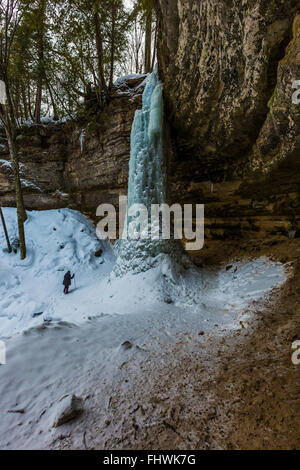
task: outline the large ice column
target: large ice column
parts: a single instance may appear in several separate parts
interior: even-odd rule
[[[164,125],[163,92],[162,84],[158,78],[157,68],[150,77],[143,94],[142,109],[136,111],[131,133],[131,148],[129,170],[127,213],[125,224],[125,231],[128,237],[122,240],[119,255],[114,272],[117,276],[128,271],[139,272],[149,269],[155,257],[163,252],[168,252],[169,240],[158,239],[151,241],[151,224],[153,225],[153,219],[151,219],[151,204],[164,204],[166,196],[166,177],[164,151]],[[129,214],[129,209],[137,204],[142,204],[147,208],[148,218],[147,232],[150,239],[132,239],[128,228],[136,217]],[[154,225],[159,226],[158,221],[154,220]]]
[[[163,139],[163,102],[162,85],[158,78],[156,69],[151,75],[143,94],[143,104],[141,110],[136,111],[131,133],[131,148],[129,170],[128,197],[128,208],[135,204],[144,204],[150,212],[151,204],[160,204],[165,202],[165,179],[164,162]]]
[[[183,254],[182,245],[176,240],[163,239],[158,214],[154,218],[150,206],[166,203],[166,161],[167,150],[165,146],[164,130],[165,126],[164,122],[163,89],[158,77],[157,68],[149,78],[148,82],[143,94],[142,109],[136,111],[131,133],[131,146],[129,170],[127,213],[125,223],[125,239],[121,239],[119,254],[113,275],[122,275],[129,271],[136,273],[147,270],[163,260],[172,259],[182,264]],[[140,216],[140,211],[135,212],[135,205],[143,205],[146,209],[146,221],[141,231]],[[132,236],[131,226],[138,227],[137,232],[147,234],[148,238],[136,238]],[[156,236],[152,237],[154,231]]]

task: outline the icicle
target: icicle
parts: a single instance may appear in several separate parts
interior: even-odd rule
[[[84,146],[84,142],[86,134],[86,129],[83,129],[81,132],[80,137],[79,135],[80,148],[82,154],[83,152]]]

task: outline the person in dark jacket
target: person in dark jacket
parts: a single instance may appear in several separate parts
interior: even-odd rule
[[[71,279],[73,279],[75,275],[74,273],[71,277],[71,275],[70,271],[66,271],[68,272],[64,275],[63,286],[64,284],[64,294],[68,294],[69,292],[69,288],[71,284]]]

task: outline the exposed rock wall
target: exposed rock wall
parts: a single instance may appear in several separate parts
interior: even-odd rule
[[[66,204],[60,197],[57,191],[62,190],[64,185],[64,180],[63,176],[66,157],[65,150],[65,133],[64,126],[57,125],[55,126],[48,126],[32,127],[23,129],[21,134],[17,138],[17,142],[20,161],[20,172],[26,207],[32,209],[38,209],[58,207],[62,207]],[[0,201],[1,205],[15,205],[14,182],[6,140],[2,137],[2,144],[0,158]]]
[[[286,108],[290,109],[292,90],[292,75],[297,72],[300,78],[298,45],[294,44],[285,56],[285,50],[291,39],[293,21],[300,8],[299,0],[156,0],[159,18],[159,69],[165,84],[165,100],[177,138],[178,157],[181,162],[188,160],[195,179],[200,180],[208,176],[218,181],[228,174],[242,172],[269,113],[268,105],[277,86],[277,97],[286,103]],[[285,57],[283,61],[277,73],[278,62]],[[294,36],[298,34],[296,24]]]
[[[48,209],[66,206],[76,208],[95,216],[97,206],[104,202],[116,203],[120,194],[127,194],[128,167],[130,152],[130,133],[135,110],[141,106],[141,99],[143,88],[143,81],[145,77],[131,79],[119,85],[109,104],[97,122],[90,123],[69,121],[62,124],[50,124],[23,128],[21,133],[18,137],[18,148],[21,164],[21,174],[23,186],[25,206],[29,209]],[[0,150],[0,205],[14,205],[15,201],[13,177],[5,139],[2,136]]]
[[[283,59],[279,62],[277,72],[277,81],[271,98],[268,103],[268,114],[250,154],[249,161],[252,169],[260,169],[264,172],[268,172],[271,168],[275,167],[281,160],[288,159],[292,161],[299,159],[300,153],[300,107],[299,98],[300,94],[296,92],[296,88],[300,89],[300,13],[294,18],[293,29],[293,37],[287,48]],[[295,96],[293,100],[293,93]]]
[[[173,201],[205,203],[206,227],[206,240],[251,237],[267,243],[275,243],[293,236],[300,236],[300,105],[292,104],[293,82],[300,79],[300,0],[156,0],[159,23],[159,70],[164,83],[165,103],[175,150],[169,165]]]
[[[127,194],[127,187],[130,152],[130,133],[135,111],[141,106],[141,95],[139,94],[130,99],[126,96],[118,96],[113,99],[105,113],[101,117],[98,128],[82,127],[74,126],[66,145],[67,160],[64,173],[64,178],[66,191],[71,194],[77,205],[84,210],[92,211],[95,216],[95,210],[100,203],[117,203],[119,194]],[[79,143],[80,135],[85,128],[85,135],[82,142],[82,150]]]
[[[172,202],[205,203],[206,227],[206,240],[248,237],[272,243],[300,233],[300,105],[292,103],[293,82],[300,79],[300,0],[156,0],[159,23],[159,37],[158,46],[159,72],[164,83],[166,115],[170,124],[171,146],[168,153],[170,190]],[[66,206],[77,208],[94,216],[97,206],[103,202],[117,203],[119,195],[127,192],[128,165],[130,150],[130,131],[135,110],[141,106],[141,79],[123,83],[96,126],[78,122],[30,129],[19,139],[19,148],[25,187],[24,191],[26,207],[39,209]],[[8,163],[0,161],[0,204],[9,205],[14,203],[12,176]],[[0,159],[7,159],[6,151],[0,148]]]

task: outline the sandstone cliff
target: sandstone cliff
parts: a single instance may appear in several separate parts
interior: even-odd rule
[[[232,165],[244,158],[251,150],[269,113],[268,104],[276,89],[284,95],[285,102],[291,103],[293,74],[299,72],[299,60],[296,51],[300,46],[295,36],[293,44],[285,56],[285,50],[291,39],[293,21],[300,8],[298,0],[279,1],[275,0],[225,0],[157,0],[160,21],[159,54],[159,67],[165,86],[165,99],[169,112],[169,116],[178,136],[177,141],[179,156],[185,159],[191,158],[197,173],[202,178],[204,173],[219,178],[221,173],[232,172]],[[282,70],[277,70],[279,61],[285,57],[286,68],[294,73],[285,74],[284,83],[285,90],[282,90]],[[293,35],[297,36],[298,22]],[[298,65],[291,67],[291,62]]]
[[[69,207],[76,208],[95,216],[97,206],[103,202],[118,202],[118,194],[127,194],[128,167],[130,152],[130,132],[135,110],[141,106],[141,98],[144,87],[144,76],[129,79],[121,83],[115,91],[109,104],[98,120],[90,123],[83,121],[68,121],[64,123],[49,123],[39,126],[31,126],[22,128],[18,137],[18,148],[21,164],[21,173],[25,205],[27,209],[48,209],[62,207]],[[13,177],[5,139],[2,136],[0,150],[0,205],[15,205]]]
[[[170,146],[168,150],[170,193],[173,202],[205,203],[206,225],[206,240],[248,237],[268,244],[300,235],[300,106],[292,102],[293,82],[300,79],[300,7],[299,0],[155,0],[159,21],[158,61],[160,77],[163,81],[166,117],[170,125]],[[95,126],[84,122],[69,122],[65,124],[28,129],[19,136],[19,147],[25,190],[26,207],[38,209],[68,206],[80,209],[94,216],[98,205],[103,202],[117,203],[119,193],[126,194],[130,145],[130,130],[135,110],[141,106],[142,77],[123,84]],[[13,184],[4,142],[2,142],[0,161],[0,204],[14,205]]]
[[[248,237],[252,238],[283,240],[300,232],[299,162],[300,158],[300,105],[292,104],[293,82],[300,79],[300,5],[298,0],[244,0],[156,0],[159,19],[159,69],[164,83],[166,110],[171,125],[175,156],[170,163],[170,173],[174,198],[187,202],[204,202],[206,217],[206,238],[221,239]]]

